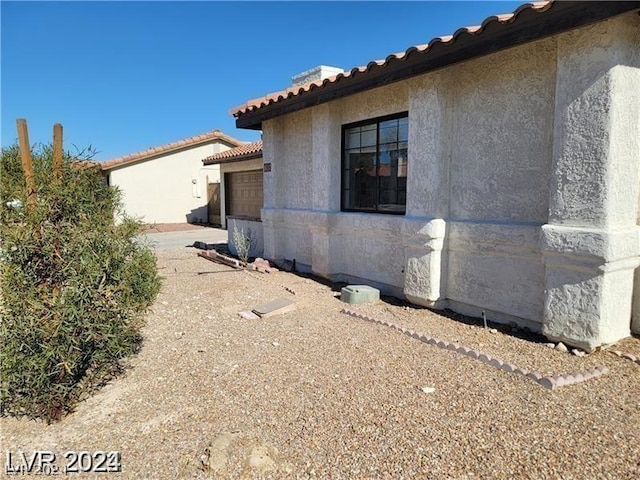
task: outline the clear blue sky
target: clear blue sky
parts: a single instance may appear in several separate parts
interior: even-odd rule
[[[94,158],[104,160],[217,129],[246,142],[259,138],[259,131],[237,130],[229,109],[257,97],[288,87],[291,76],[321,64],[349,69],[455,31],[458,27],[479,24],[486,16],[513,11],[521,2],[58,2],[1,2],[1,82],[2,146],[10,145],[17,139],[15,118],[27,118],[31,143],[51,141],[52,124],[58,122],[64,125],[65,150],[93,145],[100,153]]]

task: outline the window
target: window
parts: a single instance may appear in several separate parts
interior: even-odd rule
[[[406,112],[400,114],[343,126],[342,197],[342,210],[398,214],[404,214],[406,210],[407,160],[408,144],[408,117]]]

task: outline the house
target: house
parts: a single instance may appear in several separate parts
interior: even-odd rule
[[[261,216],[261,210],[263,206],[263,175],[262,140],[258,140],[210,156],[202,160],[204,166],[219,166],[220,171],[221,225],[229,230],[228,243],[232,252],[236,253],[234,241],[234,227],[241,232],[252,237],[254,244],[250,255],[261,255],[263,251],[263,242]]]
[[[128,215],[138,217],[149,223],[219,223],[220,215],[215,205],[216,190],[220,180],[220,171],[217,165],[205,166],[201,162],[202,158],[242,145],[243,143],[217,130],[103,162],[102,169],[108,176],[109,185],[118,187],[123,195],[124,209]],[[212,203],[211,212],[207,206]]]
[[[634,331],[640,331],[638,266],[640,262],[638,197],[640,193],[640,2],[544,2],[524,5],[511,14],[489,17],[479,26],[468,27],[362,67],[336,74],[320,66],[309,81],[232,109],[238,127],[263,131],[264,205],[262,212],[265,258],[296,260],[296,266],[329,279],[371,284],[414,303],[435,308],[449,308],[462,313],[520,325],[589,351],[629,335],[634,294]]]

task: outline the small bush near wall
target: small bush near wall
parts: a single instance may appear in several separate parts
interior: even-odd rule
[[[52,171],[52,152],[50,147],[41,147],[32,152],[38,204],[29,212],[26,207],[26,189],[17,146],[2,150],[1,172],[0,317],[0,414],[55,420],[72,410],[73,406],[89,392],[121,369],[121,360],[136,351],[140,344],[143,315],[157,295],[160,284],[154,255],[139,239],[141,224],[128,218],[115,226],[113,218],[120,205],[119,192],[107,186],[98,168],[80,168],[78,164],[65,158],[60,178],[54,178]]]

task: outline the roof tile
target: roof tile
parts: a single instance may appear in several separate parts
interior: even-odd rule
[[[242,142],[223,133],[219,130],[214,130],[209,132],[163,145],[149,148],[145,150],[131,154],[101,162],[101,169],[106,170],[126,165],[147,159],[161,153],[168,153],[186,146],[196,145],[200,143],[212,140],[219,140],[234,146],[242,145]]]
[[[255,158],[262,155],[263,144],[262,139],[254,142],[238,146],[213,155],[203,159],[203,164],[208,165],[233,161],[238,161],[249,158],[246,157]]]
[[[389,55],[383,60],[372,61],[365,66],[355,67],[350,70],[325,79],[321,81],[317,81],[295,87],[290,87],[283,91],[273,93],[247,102],[230,110],[231,114],[237,117],[242,114],[253,111],[286,100],[295,96],[300,96],[316,88],[321,88],[329,84],[337,83],[341,81],[373,70],[387,67],[390,63],[404,60],[413,54],[427,54],[435,45],[449,45],[455,42],[460,35],[479,35],[490,25],[496,23],[504,24],[513,22],[523,11],[530,11],[541,13],[549,9],[554,0],[533,3],[528,3],[520,6],[512,13],[489,16],[479,25],[460,28],[451,35],[436,37],[427,44],[415,45],[402,52]]]

